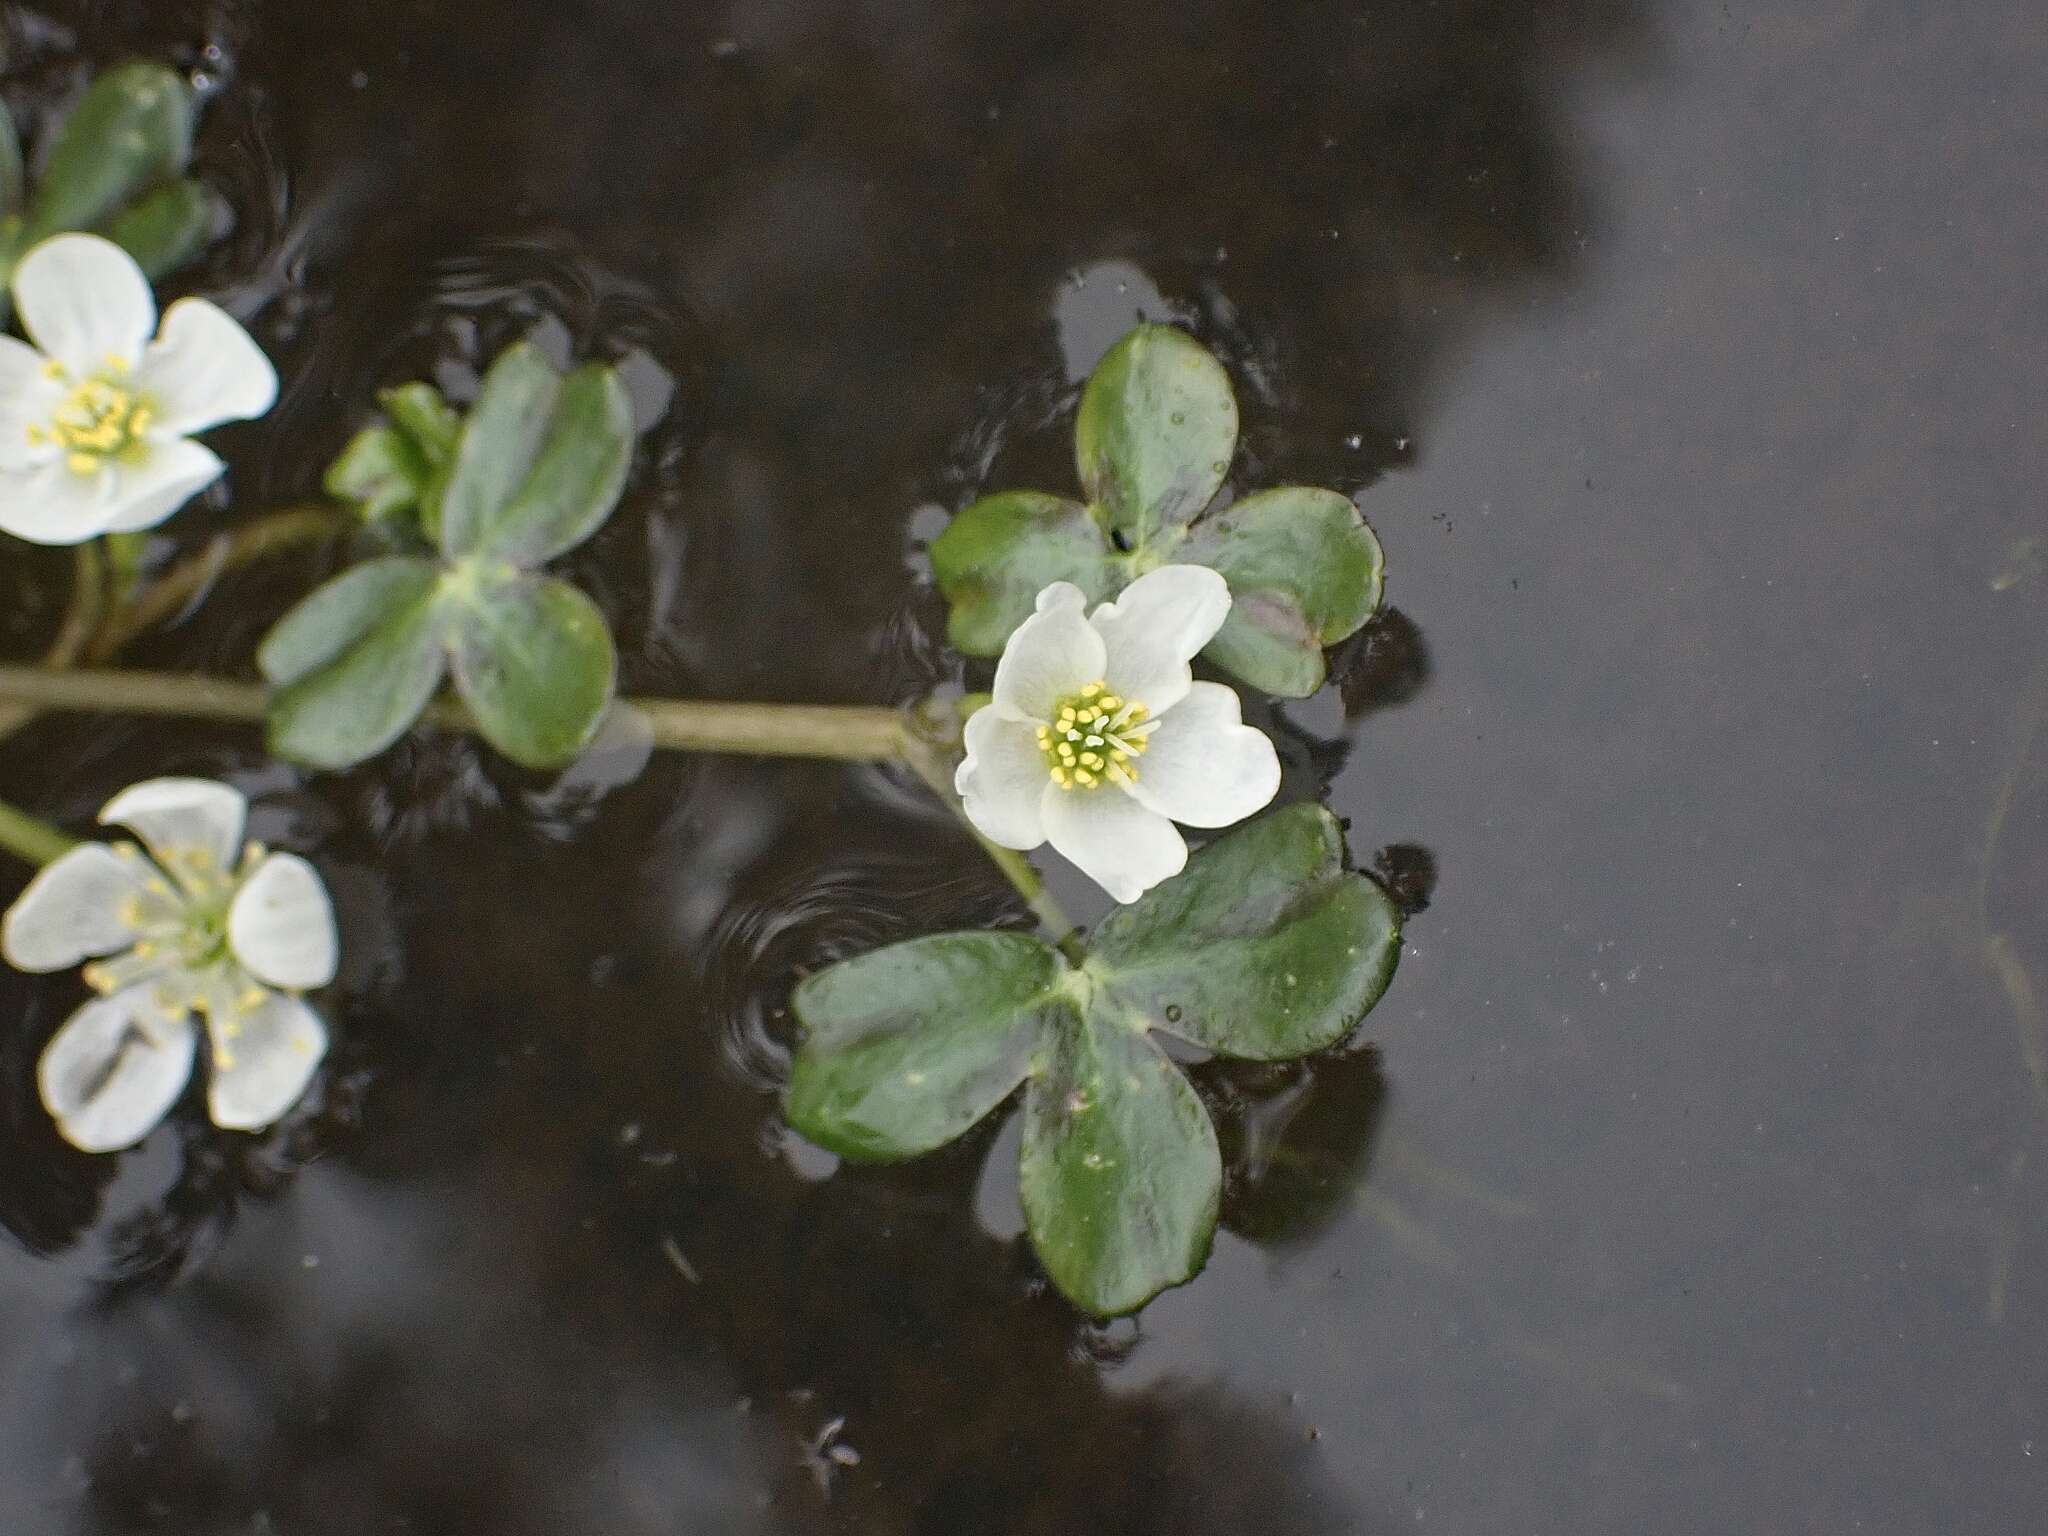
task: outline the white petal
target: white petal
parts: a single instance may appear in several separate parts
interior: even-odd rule
[[[38,1082],[43,1103],[68,1141],[86,1152],[113,1152],[140,1142],[163,1118],[190,1080],[197,1032],[188,1018],[165,1020],[143,987],[86,1003],[63,1025],[45,1049],[38,1065]]]
[[[1281,766],[1272,742],[1259,729],[1241,724],[1240,701],[1231,687],[1196,681],[1185,699],[1162,716],[1135,765],[1140,772],[1131,792],[1141,803],[1183,825],[1207,828],[1227,827],[1254,814],[1272,800],[1280,786]]]
[[[163,521],[222,474],[226,466],[216,455],[200,444],[182,439],[149,444],[142,463],[119,466],[107,524],[108,532],[129,532],[150,528]]]
[[[122,904],[142,896],[144,883],[155,873],[141,858],[123,858],[103,842],[88,842],[45,865],[6,911],[6,922],[0,925],[0,950],[16,971],[59,971],[97,954],[111,954],[135,943],[135,931],[120,920]]]
[[[214,1055],[209,1085],[209,1114],[216,1125],[226,1129],[257,1131],[277,1121],[298,1101],[327,1050],[327,1033],[321,1019],[301,1001],[273,992],[256,1008],[239,1015],[237,1031],[231,1038],[217,1019],[213,1028]]]
[[[30,442],[30,428],[46,428],[64,394],[63,386],[47,374],[43,355],[12,337],[0,336],[0,470],[23,470],[51,460],[59,453],[54,441]]]
[[[1048,784],[1041,805],[1041,815],[1051,845],[1121,903],[1132,903],[1151,887],[1179,873],[1188,861],[1186,844],[1171,822],[1113,785],[1064,791]]]
[[[51,972],[127,948],[138,936],[118,915],[124,904],[140,896],[152,870],[139,858],[122,859],[104,844],[85,842],[41,869],[7,912],[0,933],[0,950],[10,965],[27,972]]]
[[[150,433],[158,437],[188,437],[225,421],[250,419],[265,414],[277,400],[278,380],[272,363],[248,333],[221,308],[203,299],[185,298],[170,306],[157,338],[148,348],[135,374],[134,384],[156,414]]]
[[[1099,606],[1090,620],[1105,640],[1107,655],[1106,682],[1110,693],[1142,704],[1156,717],[1181,700],[1193,678],[1189,662],[1216,635],[1232,604],[1226,580],[1216,572],[1200,566],[1172,565],[1157,568],[1134,581],[1112,602]]]
[[[1035,849],[1046,840],[1040,816],[1040,802],[1050,776],[1031,724],[1004,718],[992,705],[975,711],[963,730],[966,754],[956,774],[955,786],[969,819],[987,838],[1003,847],[1019,850]]]
[[[230,948],[236,960],[259,980],[273,987],[305,989],[324,986],[334,979],[338,958],[338,940],[329,896],[314,866],[295,855],[280,853],[267,856],[242,884],[229,909],[227,930]]]
[[[1012,633],[998,662],[992,692],[995,707],[1011,720],[1047,720],[1058,700],[1102,679],[1106,658],[1102,639],[1085,619],[1085,594],[1072,584],[1061,582],[1051,584],[1039,594],[1035,613]]]
[[[112,496],[117,472],[109,468],[84,477],[75,473],[58,457],[25,472],[0,472],[0,530],[29,541],[49,545],[76,545],[106,532],[117,506]]]
[[[132,258],[113,242],[89,234],[65,234],[41,242],[19,262],[12,280],[15,303],[28,337],[75,375],[89,375],[117,363],[122,370],[135,368],[156,325],[156,309],[149,283]]]
[[[246,799],[237,789],[209,780],[167,777],[138,783],[118,795],[103,808],[98,819],[104,824],[123,824],[136,833],[166,870],[188,867],[187,858],[194,850],[204,855],[213,870],[229,869],[239,849],[246,813]]]

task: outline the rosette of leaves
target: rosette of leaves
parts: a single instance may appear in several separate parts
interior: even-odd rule
[[[217,201],[203,184],[188,176],[197,108],[191,88],[177,73],[157,63],[133,62],[100,73],[54,129],[31,179],[11,115],[0,108],[0,295],[16,260],[35,244],[55,234],[76,231],[99,233],[125,248],[153,281],[183,266],[207,245],[215,232]]]
[[[382,751],[414,723],[447,676],[484,739],[513,762],[539,769],[570,762],[595,734],[613,695],[617,660],[606,621],[586,594],[540,568],[590,537],[612,513],[624,488],[633,451],[633,417],[625,388],[613,368],[593,363],[562,376],[531,343],[520,342],[499,354],[464,421],[424,384],[384,395],[389,418],[371,450],[359,436],[329,477],[365,489],[357,504],[379,506],[387,524],[403,509],[417,514],[389,530],[419,550],[369,559],[324,584],[283,617],[258,648],[257,664],[272,688],[270,747],[281,757],[321,769],[348,767]],[[362,471],[380,453],[390,473],[381,479]]]
[[[960,512],[930,547],[935,577],[949,605],[948,639],[968,656],[996,656],[1046,584],[1069,580],[1098,602],[1108,600],[1145,571],[1170,563],[1209,565],[1227,578],[1234,600],[1229,618],[1203,655],[1256,690],[1277,696],[1306,697],[1325,680],[1324,649],[1358,631],[1379,605],[1384,567],[1379,543],[1349,499],[1333,491],[1291,486],[1267,490],[1212,510],[1236,449],[1239,413],[1227,374],[1207,349],[1175,327],[1144,323],[1123,336],[1100,361],[1084,387],[1076,423],[1076,456],[1085,502],[1037,491],[1009,491],[985,497]]]
[[[1070,1301],[1096,1316],[1122,1315],[1195,1274],[1206,1260],[1218,1214],[1222,1175],[1216,1134],[1200,1097],[1154,1037],[1163,1032],[1219,1055],[1274,1062],[1304,1056],[1341,1040],[1386,991],[1399,953],[1399,913],[1379,885],[1345,868],[1339,825],[1323,807],[1296,804],[1252,821],[1200,850],[1183,873],[1103,920],[1075,962],[1044,940],[1018,932],[957,932],[919,938],[838,963],[803,980],[791,1000],[804,1032],[785,1099],[788,1121],[808,1139],[852,1161],[885,1162],[911,1158],[955,1140],[1023,1087],[1020,1179],[1027,1229],[1044,1269]]]

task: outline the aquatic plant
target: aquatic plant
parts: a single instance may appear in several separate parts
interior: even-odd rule
[[[156,345],[143,349],[155,307],[142,271],[104,239],[71,234],[29,250],[14,277],[23,323],[48,354],[0,341],[0,477],[71,486],[0,516],[0,528],[80,547],[72,607],[43,668],[0,667],[0,735],[46,707],[266,721],[277,757],[329,771],[365,763],[413,728],[474,731],[514,764],[548,769],[572,762],[621,703],[661,748],[897,762],[959,816],[1039,921],[1039,934],[997,928],[934,934],[858,954],[795,981],[789,1001],[799,1028],[783,1109],[796,1131],[847,1159],[888,1162],[932,1152],[1021,1097],[1020,1183],[1028,1233],[1049,1278],[1083,1311],[1122,1314],[1199,1271],[1213,1238],[1223,1178],[1217,1136],[1201,1097],[1163,1046],[1259,1061],[1289,1061],[1341,1042],[1387,989],[1401,946],[1395,901],[1349,863],[1339,823],[1318,804],[1281,805],[1280,759],[1230,686],[1194,675],[1201,659],[1263,695],[1302,697],[1324,681],[1323,647],[1358,630],[1381,597],[1381,551],[1355,507],[1335,492],[1289,486],[1231,499],[1238,411],[1224,367],[1183,330],[1140,324],[1108,351],[1081,392],[1074,433],[1084,502],[1029,491],[992,494],[966,507],[931,546],[952,642],[968,658],[996,657],[988,699],[966,717],[936,703],[905,709],[615,698],[616,651],[598,604],[545,567],[592,536],[618,508],[636,457],[633,415],[617,370],[595,361],[563,373],[529,340],[500,351],[465,409],[422,381],[391,388],[323,477],[329,503],[250,521],[214,550],[108,586],[101,535],[150,526],[221,470],[187,435],[214,421],[267,410],[277,388],[267,360],[235,323],[200,299],[172,305]],[[209,1113],[230,1130],[271,1125],[299,1098],[326,1048],[326,1029],[297,994],[333,979],[337,944],[324,887],[303,860],[239,847],[246,804],[229,787],[181,778],[136,786],[106,807],[148,847],[86,845],[0,804],[0,845],[44,867],[6,917],[4,953],[20,969],[55,972],[90,958],[84,977],[100,993],[55,1034],[38,1071],[46,1103],[66,1137],[89,1151],[131,1146],[168,1112],[190,1076],[202,1013],[212,1042]],[[89,668],[206,591],[221,568],[343,531],[361,558],[298,601],[256,649],[262,686],[215,678]],[[100,193],[70,192],[7,230],[99,219],[185,164],[190,119],[116,71],[122,91],[95,86],[61,132],[100,146]],[[1120,904],[1086,933],[1064,915],[1022,853],[1049,842]],[[148,154],[114,163],[99,126],[125,111]],[[79,178],[59,144],[44,184]],[[1191,854],[1180,826],[1222,833]]]

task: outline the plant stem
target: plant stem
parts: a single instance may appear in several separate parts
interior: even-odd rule
[[[1069,961],[1078,965],[1086,955],[1078,937],[1078,926],[1069,918],[1023,853],[1000,846],[984,836],[968,817],[956,791],[947,758],[939,745],[918,729],[916,722],[907,720],[899,754],[970,835],[1026,903]]]
[[[45,661],[47,666],[62,667],[74,664],[84,652],[101,620],[105,597],[106,569],[104,553],[97,539],[76,546],[74,557],[74,581],[69,603]]]
[[[348,517],[326,506],[306,505],[268,514],[230,533],[219,535],[200,550],[176,563],[159,578],[140,589],[104,619],[83,657],[92,664],[106,663],[138,635],[176,614],[208,585],[228,571],[293,546],[312,542],[347,528]]]
[[[689,701],[639,697],[619,701],[647,720],[655,746],[671,750],[859,761],[900,761],[910,766],[972,836],[1072,960],[1081,958],[1075,928],[1023,855],[990,842],[969,821],[954,789],[945,745],[935,738],[928,723],[891,708]],[[0,711],[13,707],[258,722],[266,716],[269,693],[261,686],[198,675],[127,670],[0,666]],[[421,722],[444,730],[473,731],[474,721],[458,701],[442,698],[427,707]]]
[[[48,864],[76,846],[76,842],[54,827],[0,800],[0,847],[28,863],[38,866]]]
[[[857,760],[891,760],[901,756],[905,721],[896,710],[877,707],[786,705],[635,698],[620,701],[648,720],[656,746],[677,750]],[[0,699],[46,709],[261,722],[267,711],[268,691],[260,685],[232,682],[200,675],[119,669],[71,670],[0,665]],[[473,719],[459,703],[444,698],[428,706],[421,722],[450,730],[473,730]]]

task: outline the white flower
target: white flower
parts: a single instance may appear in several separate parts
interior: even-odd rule
[[[992,842],[1023,851],[1046,842],[1125,904],[1184,868],[1188,849],[1174,823],[1216,829],[1247,818],[1271,801],[1281,781],[1277,754],[1264,734],[1241,723],[1239,700],[1229,686],[1193,680],[1189,663],[1220,629],[1232,603],[1224,577],[1201,566],[1163,566],[1136,579],[1114,600],[1085,615],[1085,594],[1067,582],[1053,583],[1038,595],[1035,613],[1010,636],[996,669],[992,702],[969,718],[956,785],[969,818]]]
[[[0,924],[0,952],[19,970],[50,973],[98,956],[82,973],[99,996],[75,1012],[45,1048],[38,1071],[42,1099],[68,1141],[88,1152],[114,1151],[139,1142],[166,1114],[190,1078],[198,1035],[192,1014],[205,1014],[211,1046],[209,1114],[224,1129],[255,1130],[275,1122],[299,1099],[327,1048],[327,1030],[298,993],[331,982],[337,965],[337,935],[327,892],[313,867],[296,856],[242,844],[246,799],[232,787],[199,779],[165,778],[134,785],[105,806],[99,820],[135,831],[149,853],[130,842],[82,844],[40,870]]]
[[[34,347],[0,335],[0,529],[31,542],[69,546],[106,533],[144,529],[159,523],[223,473],[223,461],[188,437],[226,421],[253,418],[267,412],[277,397],[277,375],[264,353],[231,316],[207,301],[187,297],[171,306],[154,341],[156,303],[144,274],[121,248],[97,236],[70,233],[44,240],[23,257],[12,276],[13,300]]]

